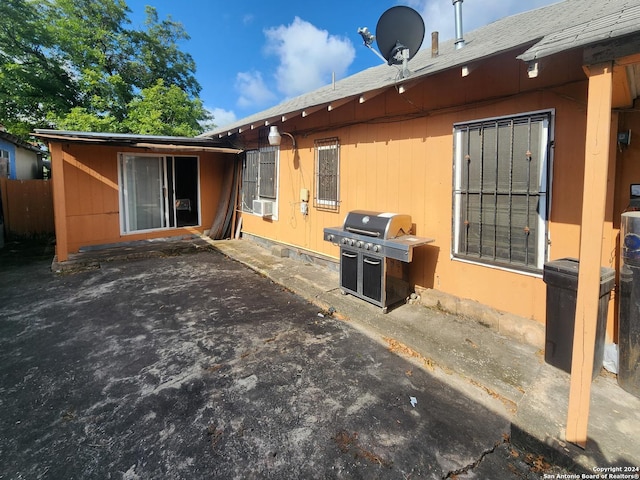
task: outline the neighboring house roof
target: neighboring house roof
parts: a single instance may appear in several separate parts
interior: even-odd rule
[[[42,152],[40,149],[22,140],[18,137],[11,134],[7,132],[0,130],[0,139],[3,139],[11,143],[24,149],[29,150],[41,154]]]
[[[364,101],[367,97],[392,87],[411,83],[421,78],[453,68],[459,67],[515,49],[526,49],[518,58],[527,61],[608,40],[619,38],[640,31],[640,0],[567,0],[551,5],[508,17],[464,34],[465,47],[455,50],[453,40],[441,43],[438,57],[431,57],[431,49],[421,49],[408,64],[412,74],[407,78],[400,78],[400,69],[384,65],[373,67],[311,92],[283,102],[273,107],[201,135],[209,137],[231,135],[253,128],[263,126],[299,115],[303,116],[323,108],[333,108],[360,97]]]
[[[228,142],[217,139],[202,137],[187,137],[107,133],[85,132],[41,129],[36,129],[34,136],[53,142],[64,142],[134,147],[139,148],[146,148],[180,150],[194,150],[236,154],[243,151],[232,147]]]

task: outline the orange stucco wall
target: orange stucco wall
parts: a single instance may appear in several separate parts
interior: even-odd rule
[[[460,297],[475,300],[499,310],[545,322],[546,288],[541,275],[526,274],[453,260],[450,255],[452,239],[453,129],[454,123],[541,110],[554,109],[555,115],[551,202],[549,259],[579,256],[579,245],[585,148],[586,111],[588,83],[582,67],[580,54],[556,59],[547,64],[539,78],[528,79],[525,65],[511,53],[487,61],[465,77],[456,69],[431,77],[401,94],[393,89],[362,104],[356,100],[333,111],[317,112],[306,118],[296,117],[283,123],[280,128],[295,135],[298,148],[294,153],[288,139],[283,137],[280,154],[278,219],[263,219],[250,214],[243,214],[243,231],[338,258],[339,248],[323,241],[323,227],[342,225],[345,213],[356,208],[411,214],[417,235],[436,238],[434,244],[416,249],[411,267],[412,280],[416,286],[436,289]],[[314,140],[338,136],[340,145],[340,212],[334,213],[321,211],[310,205],[308,217],[300,214],[299,193],[302,187],[314,192]],[[609,222],[604,233],[603,265],[612,266],[616,263],[610,251],[617,241],[613,221],[613,200],[608,207]],[[611,189],[616,175],[615,149],[612,149]],[[635,172],[640,178],[640,165]]]
[[[63,175],[53,175],[54,185],[57,179],[57,188],[62,188],[64,201],[57,201],[65,206],[64,222],[57,221],[57,225],[66,224],[66,253],[73,253],[83,246],[107,244],[144,239],[164,237],[204,231],[210,228],[218,205],[225,168],[234,160],[221,154],[197,152],[163,152],[156,155],[197,156],[200,160],[201,225],[197,227],[158,230],[145,233],[121,235],[118,184],[118,153],[127,152],[142,152],[126,148],[71,144],[65,144],[61,147],[52,148],[52,155],[62,155]],[[59,205],[55,209],[58,214]]]

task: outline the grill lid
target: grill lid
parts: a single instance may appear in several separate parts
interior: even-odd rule
[[[361,210],[355,210],[348,213],[344,220],[343,229],[349,232],[382,239],[389,239],[394,238],[411,233],[412,227],[411,217],[405,214],[385,213]]]

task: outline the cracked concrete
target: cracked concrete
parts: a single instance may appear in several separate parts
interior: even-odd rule
[[[509,432],[509,414],[503,402],[461,377],[436,369],[426,369],[415,359],[398,356],[384,344],[341,320],[319,316],[317,307],[217,252],[205,251],[197,254],[102,264],[99,269],[68,275],[52,275],[45,263],[3,268],[0,278],[0,448],[0,478],[117,478],[121,479],[276,478],[465,478],[527,478],[516,472],[530,468],[506,441],[491,454],[485,453]]]
[[[504,439],[501,441],[496,443],[493,447],[489,449],[484,451],[477,460],[470,464],[457,470],[448,472],[442,479],[456,478],[460,478],[460,475],[472,473],[484,459],[486,456],[495,452],[496,448],[506,442]]]

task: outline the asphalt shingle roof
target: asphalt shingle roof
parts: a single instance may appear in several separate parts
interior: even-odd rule
[[[288,117],[346,99],[354,99],[366,93],[395,86],[456,67],[460,67],[513,49],[529,47],[518,58],[527,61],[547,56],[640,31],[640,0],[565,0],[558,3],[501,19],[490,24],[464,34],[465,46],[461,49],[455,49],[453,40],[440,43],[439,56],[432,58],[430,48],[420,50],[408,64],[412,74],[406,79],[400,78],[399,68],[382,64],[357,73],[337,82],[285,101],[275,106],[204,134],[202,136],[221,136],[234,134],[252,127],[281,121],[283,116]]]

